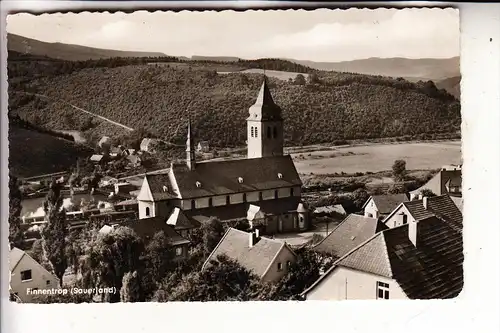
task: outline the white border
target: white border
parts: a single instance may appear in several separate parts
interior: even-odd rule
[[[461,26],[461,50],[463,134],[465,223],[464,231],[465,261],[465,287],[459,299],[451,301],[403,301],[375,302],[363,301],[352,302],[252,303],[225,303],[203,304],[197,303],[145,304],[49,305],[30,305],[8,304],[6,292],[8,285],[7,244],[8,226],[6,222],[8,216],[7,187],[8,180],[7,161],[7,92],[5,88],[6,76],[6,56],[5,9],[15,7],[19,10],[34,9],[41,11],[48,9],[121,8],[133,8],[138,5],[132,2],[112,3],[86,2],[2,1],[2,49],[1,132],[2,142],[1,191],[2,195],[1,242],[2,265],[0,274],[2,298],[1,332],[92,332],[164,330],[171,332],[206,330],[249,332],[257,330],[280,332],[322,330],[348,332],[372,331],[395,332],[458,332],[499,332],[499,288],[498,260],[499,248],[499,172],[500,76],[500,4],[454,4],[460,8]],[[155,2],[140,2],[140,8],[170,8],[178,6],[180,2],[166,4]],[[436,6],[444,3],[400,2],[385,5],[401,7],[405,6]],[[239,2],[230,4],[236,8],[245,8],[252,5],[269,6],[271,2]],[[213,4],[203,3],[203,7],[220,5],[229,6],[228,1]],[[200,4],[182,2],[182,6],[195,6]],[[370,3],[356,3],[357,8]],[[384,6],[380,2],[369,6]]]

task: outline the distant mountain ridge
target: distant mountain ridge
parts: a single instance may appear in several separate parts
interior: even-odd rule
[[[167,56],[160,52],[125,51],[112,50],[96,48],[78,45],[58,43],[53,43],[45,42],[17,35],[8,33],[7,38],[7,46],[9,51],[13,51],[25,54],[37,55],[57,59],[73,61],[79,61],[93,59],[93,60],[105,58],[124,57],[162,57]]]
[[[446,59],[418,59],[396,58],[373,58],[349,61],[335,62],[318,62],[306,60],[288,59],[283,59],[318,70],[346,72],[394,77],[402,77],[411,81],[424,80],[422,81],[432,80],[436,82],[449,78],[460,76],[459,57]],[[48,43],[8,33],[8,50],[53,58],[73,61],[82,60],[118,57],[163,57],[168,55],[160,52],[121,51],[58,43]],[[194,55],[190,57],[179,56],[179,60],[190,61],[188,60],[199,61],[237,62],[244,59],[232,56],[210,56]]]

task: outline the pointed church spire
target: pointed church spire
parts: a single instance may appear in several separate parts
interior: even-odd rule
[[[195,169],[196,160],[195,162],[195,156],[194,141],[192,137],[192,136],[191,122],[189,118],[188,123],[187,137],[186,144],[186,163],[188,167],[191,171]]]
[[[268,81],[266,76],[264,76],[264,79],[260,89],[256,100],[254,104],[250,109],[250,115],[249,119],[260,120],[281,120],[281,109],[274,101],[268,85]]]

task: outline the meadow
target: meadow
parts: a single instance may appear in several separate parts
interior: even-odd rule
[[[461,164],[461,141],[444,141],[442,142],[402,143],[372,144],[360,146],[337,147],[321,151],[305,152],[292,154],[297,170],[300,174],[322,174],[368,172],[375,172],[391,170],[393,162],[397,159],[402,159],[406,161],[406,166],[408,170],[427,170],[440,168],[444,165],[455,164]]]

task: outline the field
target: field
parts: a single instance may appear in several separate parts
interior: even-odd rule
[[[275,78],[281,80],[286,81],[295,79],[297,75],[302,74],[307,80],[308,74],[299,73],[295,72],[290,72],[271,70],[266,70],[265,72],[266,76]],[[241,73],[264,74],[264,70],[260,69],[248,69],[247,70],[239,71]],[[220,74],[228,74],[232,72],[230,71],[226,71],[222,72],[223,71],[217,73]]]
[[[411,170],[434,169],[438,168],[444,165],[455,164],[461,164],[461,143],[457,141],[443,142],[407,143],[380,144],[349,147],[340,147],[329,150],[297,153],[292,155],[298,172],[302,174],[322,174],[366,172],[377,172],[391,169],[394,160],[399,159],[405,160],[407,169]]]

